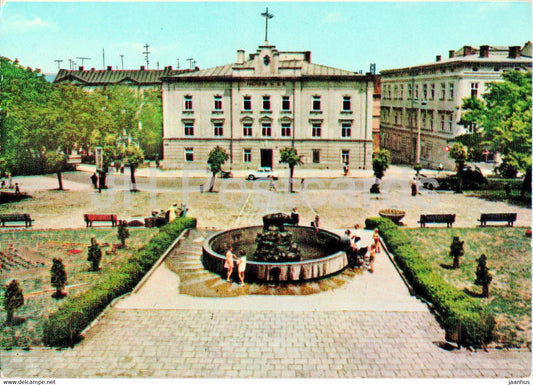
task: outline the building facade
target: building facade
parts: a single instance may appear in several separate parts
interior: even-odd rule
[[[363,75],[348,71],[311,63],[311,52],[281,52],[266,42],[246,59],[244,51],[239,49],[235,63],[162,78],[164,168],[206,168],[209,151],[218,145],[226,149],[230,157],[226,167],[241,169],[264,167],[279,168],[280,148],[293,145],[303,157],[304,167],[340,169],[345,162],[352,168],[370,169],[373,143],[372,136],[372,113],[374,89],[373,75]]]
[[[391,151],[392,162],[413,164],[418,162],[424,167],[437,167],[441,164],[447,168],[452,169],[454,164],[447,151],[456,136],[468,133],[468,129],[459,124],[461,118],[463,99],[472,96],[480,97],[486,92],[489,83],[502,80],[503,71],[517,69],[531,71],[532,66],[531,51],[531,41],[522,46],[494,47],[486,45],[478,47],[466,46],[457,51],[449,51],[449,58],[444,60],[438,55],[434,63],[381,71],[382,90],[381,97],[380,140],[381,147]]]

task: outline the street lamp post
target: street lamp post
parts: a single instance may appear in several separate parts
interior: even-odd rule
[[[415,164],[420,164],[421,141],[421,107],[426,105],[428,101],[422,100],[419,106],[418,103],[418,99],[414,97],[413,103],[417,105],[417,130],[416,149]]]

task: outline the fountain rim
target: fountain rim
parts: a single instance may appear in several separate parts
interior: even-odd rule
[[[330,259],[335,258],[340,254],[345,253],[345,251],[340,250],[321,258],[307,260],[305,261],[279,262],[267,262],[247,260],[246,264],[259,265],[277,266],[282,265],[299,265],[315,263],[329,260]],[[245,226],[218,232],[207,238],[204,242],[203,249],[212,255],[225,260],[225,256],[214,251],[211,247],[211,240],[217,236],[237,230],[257,228],[258,229],[263,229],[263,226],[259,225],[252,226]],[[340,241],[340,236],[328,230],[320,229],[320,232],[324,232]],[[287,225],[286,223],[285,227],[292,228],[298,227],[299,228],[311,229],[314,231],[313,227],[309,226]]]

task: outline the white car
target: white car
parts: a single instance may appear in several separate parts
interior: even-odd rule
[[[271,175],[275,181],[278,179],[278,173],[274,171],[272,171],[272,169],[268,167],[263,167],[249,173],[247,177],[248,180],[262,179],[266,179],[270,178]]]

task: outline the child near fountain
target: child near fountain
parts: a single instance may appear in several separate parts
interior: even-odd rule
[[[237,266],[238,274],[240,282],[239,284],[240,286],[244,286],[244,274],[246,267],[246,256],[241,256],[241,257],[237,259]]]
[[[230,245],[226,253],[226,258],[224,266],[227,270],[227,282],[230,282],[230,278],[233,271],[234,265],[234,258],[233,249],[231,245]]]

